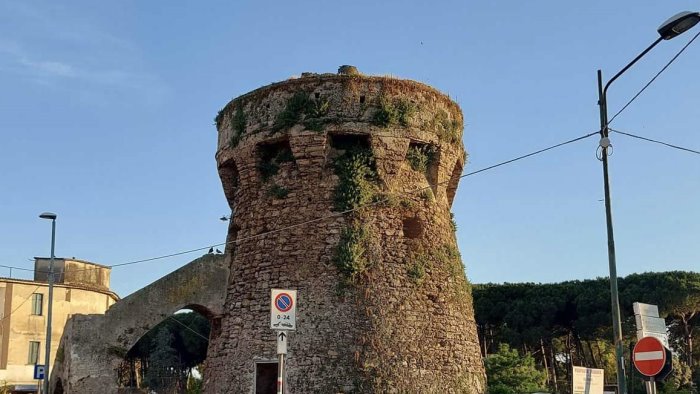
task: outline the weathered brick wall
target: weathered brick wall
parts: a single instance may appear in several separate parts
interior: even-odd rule
[[[205,370],[205,390],[214,393],[252,393],[256,360],[276,360],[276,339],[269,327],[270,288],[298,289],[297,331],[290,336],[287,369],[288,393],[383,392],[483,393],[485,379],[473,314],[471,293],[457,250],[450,208],[466,156],[461,139],[463,120],[458,106],[444,95],[421,83],[397,79],[356,75],[314,74],[264,87],[231,101],[217,118],[219,141],[216,157],[224,190],[233,212],[225,255],[232,270],[220,336],[211,340]],[[343,215],[333,203],[340,180],[334,168],[334,158],[344,154],[337,141],[344,138],[366,142],[374,157],[377,175],[368,207]],[[364,234],[355,251],[362,264],[351,273],[341,270],[336,255],[344,234],[353,230]],[[426,171],[413,170],[406,157],[410,144],[434,148],[433,160]],[[261,176],[270,144],[289,147],[293,156],[277,163],[278,171]],[[293,97],[302,93],[309,99],[312,110],[291,111]],[[382,111],[390,120],[381,121]]]

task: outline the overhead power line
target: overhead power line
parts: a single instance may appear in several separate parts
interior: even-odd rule
[[[663,145],[668,147],[695,154],[700,155],[700,151],[672,144],[657,140],[637,135],[610,128],[610,131],[627,136],[645,141]]]
[[[246,237],[236,239],[229,242],[234,244],[259,238],[276,233],[329,219],[334,218],[387,202],[388,197],[350,209],[313,219]],[[595,131],[539,150],[483,168],[478,170],[461,175],[460,179],[475,175],[487,171],[527,158],[534,156],[559,147],[573,143],[598,134],[599,132]],[[166,255],[111,265],[109,267],[117,267],[142,263],[199,251],[207,250],[215,247],[224,246],[228,243],[224,242]],[[403,194],[416,194],[435,186],[449,183],[450,180],[420,188]]]
[[[700,35],[700,31],[684,46],[682,47],[680,51],[676,53],[666,65],[639,91],[608,121],[608,125],[612,123],[618,115],[619,115],[647,89],[667,68],[688,48],[695,40]]]
[[[228,242],[234,244],[259,238],[291,229],[338,217],[377,205],[385,203],[391,197],[386,198],[362,205],[354,208],[309,220],[267,231],[253,235],[236,239]],[[528,153],[484,168],[461,175],[460,179],[475,175],[484,172],[522,160],[590,137],[599,133],[599,131],[594,131],[581,136]],[[106,266],[112,268],[119,267],[149,262],[196,252],[227,245],[227,242],[223,242],[206,246],[173,253],[142,259],[115,264]],[[399,193],[399,195],[407,195],[416,194],[436,186],[447,184],[449,180],[434,184],[404,193]],[[100,268],[87,268],[79,270],[70,270],[73,272],[87,270],[98,269]],[[8,268],[14,268],[16,267],[2,266]]]

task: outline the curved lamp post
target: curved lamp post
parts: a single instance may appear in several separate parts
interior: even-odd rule
[[[685,32],[700,22],[700,12],[681,12],[668,19],[657,30],[660,37],[608,81],[603,88],[601,70],[597,71],[600,114],[600,128],[602,156],[604,184],[606,219],[611,296],[613,327],[616,354],[618,394],[627,394],[624,363],[621,322],[617,282],[616,263],[610,195],[610,191],[608,171],[608,149],[610,145],[608,124],[607,101],[606,97],[609,86],[660,42],[664,40],[669,40]]]
[[[49,292],[48,296],[47,315],[46,344],[45,353],[45,369],[42,394],[49,394],[50,365],[51,342],[52,324],[52,312],[53,290],[53,284],[54,280],[53,276],[55,241],[55,224],[57,216],[55,213],[45,212],[38,216],[43,219],[48,219],[52,221],[51,253],[50,258],[48,278]]]

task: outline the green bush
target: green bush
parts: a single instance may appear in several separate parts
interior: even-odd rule
[[[302,115],[306,110],[309,105],[310,99],[308,93],[302,91],[298,91],[293,96],[288,99],[284,109],[278,114],[273,127],[273,131],[276,132],[293,126],[300,122]]]
[[[382,95],[379,99],[379,107],[374,114],[372,118],[372,123],[377,126],[382,127],[386,127],[392,125],[408,126],[411,116],[416,112],[416,105],[406,99],[399,99],[392,101]]]
[[[334,208],[338,211],[344,211],[356,208],[370,202],[373,198],[377,189],[376,185],[377,177],[374,157],[371,150],[368,148],[357,146],[349,149],[342,155],[335,159],[333,163],[334,171],[339,178],[339,182],[334,192]]]
[[[426,267],[428,263],[427,259],[422,255],[416,257],[410,264],[408,268],[407,273],[409,277],[414,283],[419,284],[423,281],[426,271]]]
[[[441,110],[436,113],[431,126],[433,127],[440,140],[450,143],[456,143],[460,141],[461,135],[460,135],[462,124],[457,120],[450,120],[447,111]]]
[[[423,173],[427,175],[427,172],[429,168],[435,160],[436,152],[435,146],[431,144],[411,144],[407,152],[406,157],[412,169]]]
[[[260,176],[263,182],[267,182],[271,178],[279,172],[279,164],[287,162],[292,162],[294,158],[293,154],[288,146],[269,145],[271,146],[261,146],[259,153],[260,157],[257,165]]]
[[[322,118],[327,115],[330,108],[330,102],[325,98],[320,97],[317,99],[311,99],[308,92],[298,91],[293,96],[288,99],[284,109],[278,114],[273,127],[273,132],[277,132],[291,127],[297,124],[302,123],[307,129],[319,132],[323,130],[325,123]]]
[[[339,271],[345,275],[348,280],[352,280],[359,274],[365,271],[367,267],[367,260],[365,256],[366,246],[368,238],[368,231],[361,223],[353,223],[352,225],[344,229],[341,234],[339,242],[336,248],[333,260]]]
[[[488,392],[492,394],[514,394],[531,393],[544,390],[546,378],[546,373],[536,368],[535,361],[533,357],[528,353],[521,357],[516,350],[511,348],[506,344],[500,344],[498,352],[485,358],[484,362],[486,370],[488,385]]]

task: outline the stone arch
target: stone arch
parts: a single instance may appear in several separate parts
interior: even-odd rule
[[[216,315],[207,307],[199,304],[189,304],[169,315],[137,339],[131,348],[126,352],[117,369],[117,383],[120,388],[143,389],[149,375],[155,372],[157,376],[168,375],[169,368],[162,370],[148,370],[152,367],[153,345],[158,342],[161,329],[166,329],[171,335],[171,349],[177,352],[180,362],[188,360],[192,363],[186,367],[188,372],[193,368],[204,363],[208,355],[210,341],[213,330],[213,324],[221,318]],[[173,379],[169,387],[180,387],[177,382],[181,384],[186,384],[181,374],[175,373],[166,379]],[[207,321],[208,325],[202,325],[202,318]],[[181,313],[184,309],[190,312]],[[199,342],[199,346],[191,347]],[[176,362],[173,367],[181,364]],[[205,346],[202,353],[202,344]]]
[[[128,352],[147,332],[176,311],[183,309],[191,309],[199,313],[209,320],[212,327],[220,326],[219,320],[222,314],[229,273],[228,261],[223,254],[207,254],[117,302],[103,315],[74,315],[66,324],[61,342],[65,354],[63,362],[54,366],[51,377],[56,383],[60,379],[65,392],[70,393],[101,392],[107,394],[118,392],[119,375],[124,359]]]

